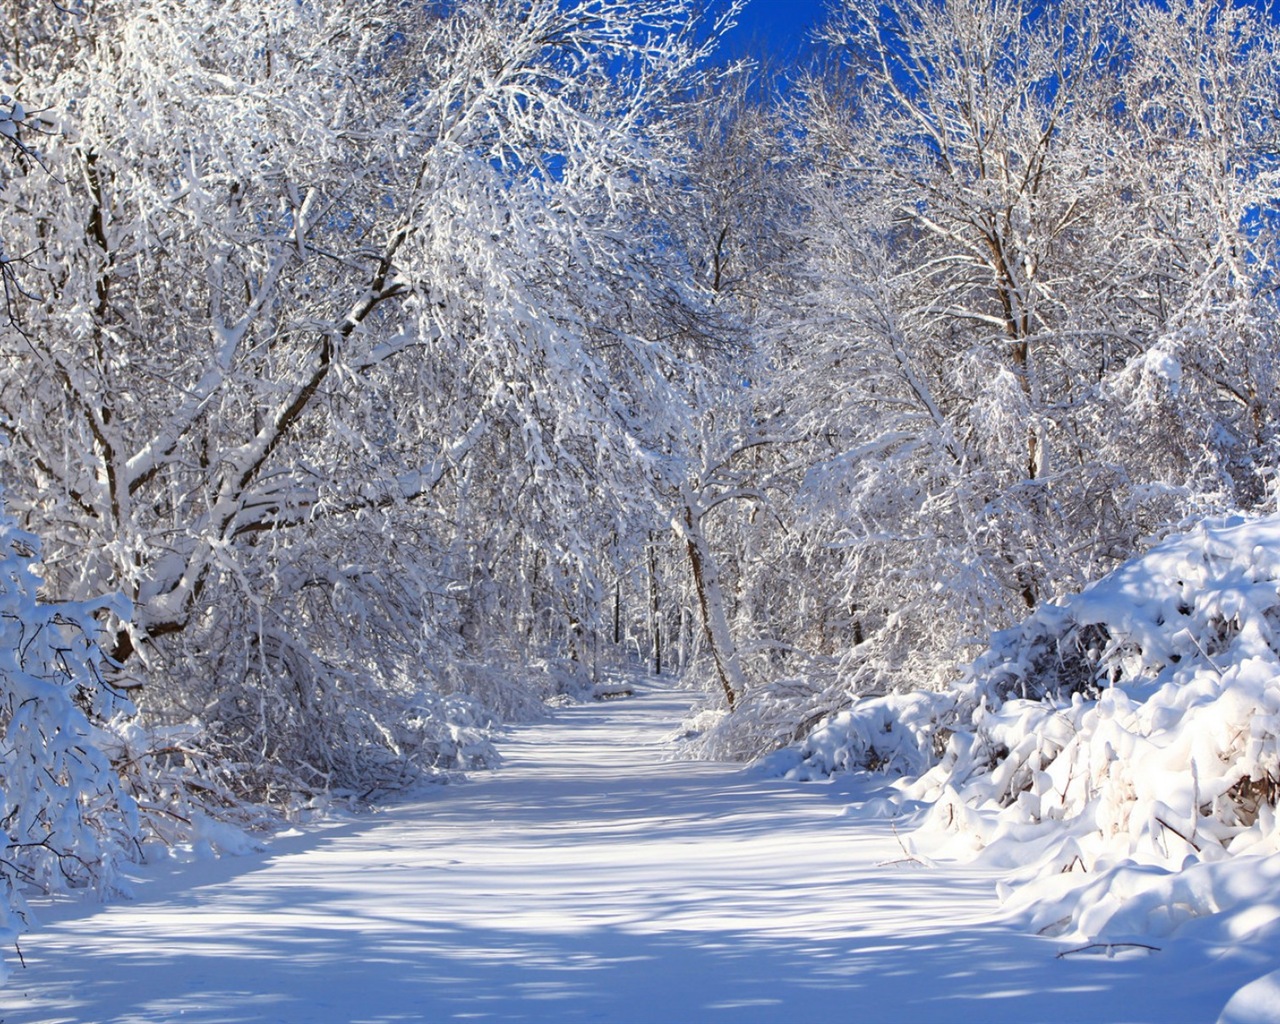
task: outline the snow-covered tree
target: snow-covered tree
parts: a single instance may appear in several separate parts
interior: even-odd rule
[[[1142,4],[1095,5],[908,1],[890,6],[844,3],[826,30],[840,68],[808,86],[818,314],[798,332],[813,341],[800,367],[841,451],[812,474],[808,502],[846,549],[846,600],[869,609],[864,631],[903,638],[890,661],[922,653],[921,667],[946,665],[946,652],[1057,592],[1080,586],[1162,528],[1197,510],[1255,500],[1254,479],[1272,411],[1229,397],[1261,393],[1250,383],[1266,367],[1274,308],[1262,287],[1272,264],[1272,231],[1263,223],[1277,196],[1261,120],[1276,31],[1253,11],[1216,4],[1161,12]],[[1169,191],[1171,159],[1176,171],[1205,185]],[[1258,429],[1245,440],[1239,424],[1251,414]],[[1170,203],[1196,206],[1179,218]]]
[[[679,604],[697,624],[696,633],[718,701],[733,708],[798,653],[796,633],[803,625],[808,564],[789,577],[781,564],[794,537],[789,525],[797,475],[790,448],[798,439],[792,430],[795,412],[776,376],[772,338],[786,327],[781,310],[799,283],[802,213],[789,171],[794,159],[793,139],[779,99],[777,72],[749,65],[729,68],[679,114],[692,145],[683,188],[667,196],[663,205],[674,236],[711,298],[719,319],[713,324],[720,346],[719,375],[691,393],[692,416],[679,445],[682,457],[660,483],[683,569]]]
[[[1137,402],[1144,425],[1129,423],[1125,441],[1175,460],[1177,445],[1210,450],[1230,493],[1243,507],[1259,501],[1274,469],[1277,367],[1276,344],[1276,216],[1280,198],[1280,157],[1276,151],[1277,77],[1280,72],[1280,35],[1273,21],[1248,4],[1180,2],[1136,6],[1127,34],[1134,52],[1123,79],[1124,130],[1131,143],[1112,168],[1116,190],[1125,190],[1127,259],[1142,270],[1133,298],[1153,323],[1151,344],[1131,362],[1129,378],[1117,393]],[[1160,397],[1152,403],[1150,381],[1158,381]]]
[[[699,301],[669,269],[642,202],[679,157],[664,118],[714,43],[682,0],[461,3],[413,9],[380,0],[323,3],[105,2],[79,12],[43,7],[26,14],[6,89],[53,122],[42,171],[15,175],[0,196],[0,234],[11,251],[31,251],[17,325],[3,332],[0,408],[12,507],[45,537],[48,593],[67,600],[120,590],[136,609],[110,653],[147,682],[139,701],[152,715],[197,720],[260,787],[280,764],[302,783],[370,786],[400,776],[400,765],[466,762],[455,724],[468,720],[457,658],[486,649],[517,579],[542,564],[534,601],[552,605],[580,589],[599,526],[625,513],[635,458],[671,433],[672,382],[688,375],[685,325]]]
[[[737,597],[807,583],[785,612],[739,599],[736,647],[781,638],[799,651],[752,682],[756,694],[710,744],[721,753],[746,754],[804,732],[826,712],[887,689],[945,685],[966,653],[1049,597],[1078,589],[1180,522],[1208,512],[1258,504],[1274,466],[1275,238],[1275,26],[1252,7],[1232,4],[1034,4],[1011,0],[906,0],[888,5],[850,0],[836,5],[824,31],[826,60],[792,89],[796,132],[784,173],[804,219],[804,259],[789,267],[790,284],[773,292],[758,367],[768,367],[754,400],[788,441],[787,458],[735,476],[736,486],[769,483],[787,526],[745,555],[743,523],[716,548]],[[823,653],[828,623],[840,632],[838,674],[802,656]]]

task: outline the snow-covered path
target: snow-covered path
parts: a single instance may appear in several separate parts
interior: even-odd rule
[[[1054,959],[1061,946],[999,923],[991,876],[972,870],[924,867],[907,862],[890,824],[859,807],[855,783],[798,785],[759,777],[734,766],[664,762],[664,737],[680,718],[686,698],[657,689],[627,700],[565,708],[554,721],[520,728],[508,739],[505,768],[370,817],[274,841],[266,853],[149,871],[138,884],[135,900],[92,910],[53,910],[46,928],[23,939],[27,969],[14,968],[0,999],[2,1022],[195,1022],[624,1021],[1212,1021],[1229,995],[1249,978],[1248,968],[1187,940],[1156,955]]]

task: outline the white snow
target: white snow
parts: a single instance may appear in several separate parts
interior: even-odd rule
[[[669,737],[689,697],[636,683],[637,697],[566,707],[555,720],[515,729],[504,746],[507,766],[374,814],[276,838],[264,853],[137,869],[133,901],[102,907],[66,904],[42,908],[46,925],[21,939],[26,962],[0,991],[0,1018],[30,1022],[188,1022],[612,1021],[1129,1021],[1214,1020],[1235,991],[1270,969],[1217,935],[1182,928],[1154,953],[1130,947],[1075,953],[1004,918],[994,890],[1002,872],[990,866],[931,864],[907,857],[898,833],[919,825],[919,809],[894,822],[884,816],[898,804],[873,780],[848,776],[802,784],[727,764],[671,762]],[[1259,1021],[1274,1004],[1275,981],[1256,981],[1233,1000],[1230,1021]]]
[[[1260,974],[1276,970],[1280,912],[1280,836],[1274,808],[1280,767],[1280,516],[1208,522],[1158,545],[1076,595],[1043,605],[1017,627],[994,635],[988,649],[948,692],[888,695],[832,717],[801,744],[772,756],[769,769],[799,779],[865,767],[896,772],[900,798],[920,801],[931,808],[907,842],[914,852],[1002,869],[1005,909],[1032,931],[1091,947],[1131,949],[1185,935],[1258,962]],[[1239,992],[1226,1019],[1280,1019],[1274,974]]]
[[[1176,393],[1181,384],[1183,373],[1182,365],[1174,353],[1160,346],[1155,346],[1142,356],[1142,368],[1149,377],[1160,379],[1171,389]]]

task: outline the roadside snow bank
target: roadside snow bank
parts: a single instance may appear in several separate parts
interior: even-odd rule
[[[1075,596],[1043,607],[1016,628],[999,633],[951,691],[879,697],[833,717],[772,764],[791,777],[802,778],[859,768],[895,772],[903,797],[933,805],[912,841],[922,855],[981,859],[1010,871],[1006,897],[1037,931],[1087,940],[1123,941],[1163,935],[1191,918],[1221,914],[1225,937],[1242,939],[1280,918],[1280,834],[1276,820],[1280,770],[1280,516],[1208,524],[1161,544]]]

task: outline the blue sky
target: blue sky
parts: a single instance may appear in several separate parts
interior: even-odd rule
[[[753,52],[763,49],[780,57],[793,55],[811,29],[824,19],[826,0],[750,0],[739,24],[726,41],[730,53]],[[1272,17],[1280,21],[1280,2],[1270,9]],[[1265,0],[1249,0],[1254,4],[1265,9]]]
[[[780,56],[787,56],[794,53],[812,27],[823,19],[825,0],[750,0],[738,26],[726,42],[733,52],[757,50],[757,41],[763,48]]]

